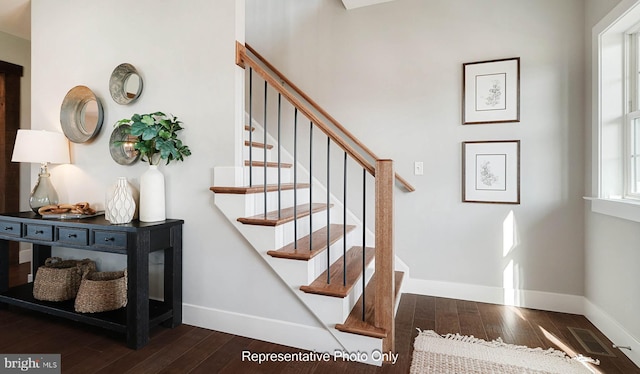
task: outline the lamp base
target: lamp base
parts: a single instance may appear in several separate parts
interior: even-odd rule
[[[50,180],[50,175],[45,168],[44,170],[41,169],[38,180],[30,196],[29,203],[32,210],[38,214],[38,211],[41,207],[49,205],[55,205],[59,202],[57,193]]]

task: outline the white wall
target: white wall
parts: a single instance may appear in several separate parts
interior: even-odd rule
[[[23,39],[0,31],[0,60],[23,66],[23,76],[21,80],[21,88],[20,128],[30,128],[31,124],[31,49],[31,44],[29,40]],[[21,198],[20,210],[29,210],[28,197],[31,189],[30,170],[29,165],[21,165],[21,180],[20,184]]]
[[[32,0],[33,99],[32,106],[33,128],[61,131],[59,119],[60,104],[68,90],[77,85],[87,85],[101,99],[105,112],[103,129],[94,142],[87,144],[72,144],[73,164],[54,167],[51,173],[62,202],[88,201],[93,204],[103,204],[106,189],[114,184],[118,176],[125,176],[136,185],[146,165],[123,166],[116,164],[109,155],[108,140],[114,123],[133,114],[160,111],[173,113],[185,123],[181,136],[194,154],[183,162],[160,167],[166,176],[167,217],[184,219],[184,296],[185,322],[229,332],[261,337],[263,333],[259,328],[248,329],[249,321],[257,318],[264,322],[286,320],[287,324],[314,325],[314,321],[213,204],[213,194],[208,190],[212,183],[213,167],[234,165],[235,129],[241,125],[241,112],[236,109],[236,99],[243,96],[236,79],[243,77],[235,65],[235,40],[244,38],[244,0],[165,0],[160,3],[154,0],[113,0],[108,2],[96,0]],[[144,78],[144,90],[139,100],[128,106],[117,105],[111,98],[107,88],[110,74],[117,65],[124,62],[132,63]],[[103,268],[125,266],[122,258],[99,257],[98,266]],[[62,255],[87,256],[88,252],[59,250]],[[237,325],[218,317],[230,317]]]
[[[527,295],[546,293],[581,296],[584,292],[583,213],[585,108],[584,1],[472,0],[401,0],[345,12],[339,1],[247,0],[247,41],[381,157],[394,158],[397,171],[418,188],[415,193],[396,192],[396,247],[399,257],[410,265],[415,291],[437,292],[436,283],[469,291],[461,297],[483,298],[474,291],[486,290],[491,300],[528,305]],[[521,139],[521,205],[475,204],[461,202],[461,142],[469,140]],[[521,123],[461,126],[462,63],[520,56],[521,60]],[[424,161],[425,176],[413,176],[413,161]],[[516,289],[502,294],[503,287]]]
[[[593,320],[598,320],[602,325],[601,329],[618,345],[634,347],[632,352],[627,352],[636,362],[640,362],[640,356],[637,352],[640,347],[640,321],[637,317],[637,311],[640,307],[640,300],[636,295],[640,294],[640,276],[636,268],[640,261],[640,253],[638,249],[640,227],[638,223],[591,212],[589,202],[585,202],[585,229],[586,233],[585,248],[585,295],[591,305],[591,313],[586,314]],[[592,0],[587,2],[587,56],[591,57],[591,29],[597,22],[620,2],[619,0],[600,1]],[[585,189],[593,196],[598,193],[593,187],[591,172],[596,150],[592,148],[591,121],[587,121],[586,126],[587,164],[588,176],[585,180]],[[588,100],[587,113],[591,113],[592,101]],[[591,82],[591,69],[587,73],[587,80]]]

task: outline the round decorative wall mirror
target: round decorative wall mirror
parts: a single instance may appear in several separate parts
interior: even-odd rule
[[[63,132],[70,141],[77,143],[84,143],[94,138],[99,132],[101,128],[103,120],[103,109],[100,101],[88,87],[84,86],[76,86],[67,93],[64,99],[61,107],[60,120]]]
[[[136,100],[141,94],[143,86],[143,80],[133,65],[126,63],[124,63],[117,66],[112,73],[109,82],[109,88],[111,96],[116,103],[124,105],[128,104]]]
[[[132,164],[138,160],[141,154],[134,147],[137,137],[129,135],[130,125],[120,125],[114,129],[110,137],[109,146],[110,153],[113,160],[122,165],[128,165]]]

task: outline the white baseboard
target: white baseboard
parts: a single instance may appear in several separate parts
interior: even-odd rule
[[[188,304],[183,304],[183,323],[213,330],[287,346],[319,352],[334,352],[340,345],[330,332],[323,327],[316,327],[250,315],[209,308]]]
[[[502,288],[459,283],[413,279],[408,279],[402,288],[402,292],[433,296],[451,298],[504,305],[510,305],[552,311],[577,314],[584,314],[584,297],[582,296],[536,291],[512,289],[506,289]]]
[[[638,366],[640,366],[640,342],[628,333],[625,330],[615,319],[587,299],[585,299],[584,306],[584,316],[588,319],[615,344],[618,346],[626,346],[631,348],[631,350],[625,349],[620,349],[618,350],[628,357]]]
[[[212,330],[296,348],[318,353],[310,360],[329,361],[355,361],[376,366],[380,366],[384,357],[379,355],[381,348],[379,339],[352,334],[336,332],[349,337],[341,342],[324,327],[306,325],[256,316],[204,307],[183,303],[183,323]],[[367,345],[373,341],[376,343]]]

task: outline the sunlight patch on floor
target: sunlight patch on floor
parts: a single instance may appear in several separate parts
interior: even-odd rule
[[[553,334],[551,333],[541,326],[538,327],[546,338],[555,345],[561,350],[571,357],[575,357],[580,354],[574,350],[569,346]],[[593,373],[603,373],[593,366],[585,362],[580,362]]]

